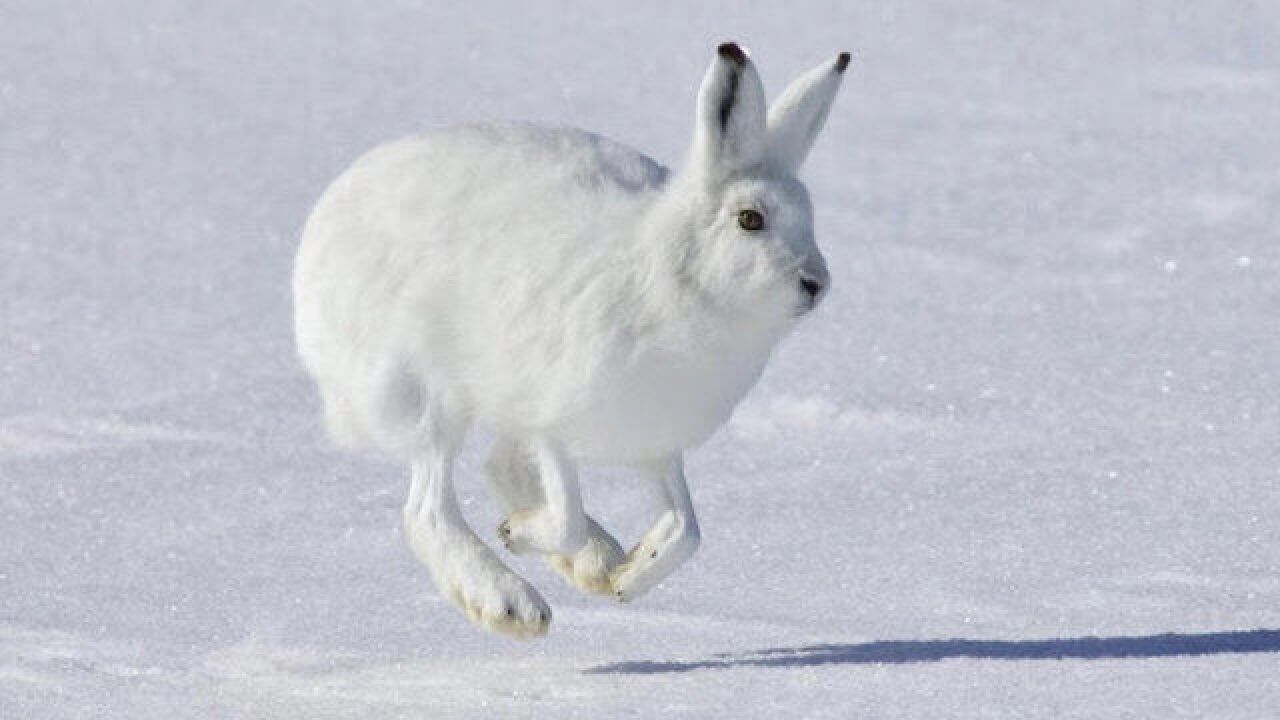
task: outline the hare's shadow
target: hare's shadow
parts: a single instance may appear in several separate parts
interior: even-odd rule
[[[896,664],[930,662],[958,658],[1013,660],[1151,658],[1239,653],[1263,653],[1280,652],[1280,630],[1260,629],[1247,631],[1194,634],[1161,634],[1142,636],[1061,638],[1042,640],[981,640],[965,639],[885,641],[847,644],[828,644],[775,648],[743,653],[720,653],[703,660],[681,661],[628,661],[597,666],[584,671],[590,674],[649,674],[683,672],[701,669],[725,669],[739,667],[797,667],[838,664]]]

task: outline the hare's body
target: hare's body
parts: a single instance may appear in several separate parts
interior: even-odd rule
[[[349,446],[370,445],[411,464],[413,480],[404,514],[406,536],[444,594],[485,629],[522,637],[546,632],[551,612],[537,592],[503,564],[466,524],[451,488],[453,459],[469,426],[482,425],[498,436],[486,469],[490,488],[507,515],[499,534],[511,551],[540,553],[581,590],[629,599],[648,591],[694,552],[700,536],[683,474],[682,453],[714,433],[757,379],[773,347],[798,317],[815,307],[829,279],[814,241],[809,196],[793,175],[824,121],[848,60],[845,54],[798,79],[767,114],[758,75],[743,51],[731,43],[721,46],[699,93],[697,127],[688,166],[676,175],[632,149],[582,131],[521,126],[462,126],[384,145],[360,159],[324,193],[305,226],[294,274],[295,327],[300,356],[321,390],[330,433]],[[629,554],[583,510],[575,469],[578,460],[628,464],[659,486],[665,509]]]
[[[322,197],[304,233],[295,275],[297,297],[297,337],[304,362],[320,384],[331,430],[350,445],[373,443],[394,452],[410,447],[423,400],[438,399],[453,414],[507,435],[543,434],[557,439],[574,458],[621,462],[648,461],[697,444],[720,426],[757,377],[781,327],[764,327],[752,317],[733,318],[672,278],[682,258],[677,236],[655,237],[643,228],[668,178],[668,171],[635,151],[583,131],[522,126],[472,126],[447,129],[381,146],[355,163]]]

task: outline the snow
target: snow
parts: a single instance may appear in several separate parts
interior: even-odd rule
[[[501,3],[28,3],[6,7],[0,34],[0,543],[0,718],[631,716],[932,718],[1273,717],[1280,706],[1280,282],[1280,10],[1274,4],[1209,2],[1157,8],[1092,0],[1049,7],[983,0],[972,3],[704,3],[660,12],[642,4]],[[751,46],[770,90],[839,49],[856,53],[849,77],[806,171],[835,285],[824,307],[788,341],[731,424],[687,461],[704,535],[701,553],[663,586],[629,606],[579,596],[537,562],[511,562],[545,592],[556,613],[549,637],[527,645],[479,634],[437,595],[398,534],[405,470],[331,448],[320,431],[318,404],[292,353],[288,276],[298,228],[324,184],[370,145],[430,125],[484,118],[579,124],[677,162],[689,137],[694,89],[716,42],[730,37]],[[591,470],[585,493],[593,513],[628,540],[647,526],[647,493],[622,472]],[[479,437],[461,463],[467,514],[487,533],[499,520],[476,479],[485,440]]]

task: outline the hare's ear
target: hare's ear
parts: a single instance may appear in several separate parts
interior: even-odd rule
[[[809,71],[793,81],[769,109],[767,123],[767,143],[769,160],[794,173],[802,164],[824,124],[830,108],[839,88],[850,57],[848,53],[840,53],[836,58]]]
[[[695,170],[714,175],[726,174],[761,162],[765,156],[765,119],[766,111],[762,83],[749,57],[737,44],[731,42],[720,45],[702,83],[698,97],[692,162]]]

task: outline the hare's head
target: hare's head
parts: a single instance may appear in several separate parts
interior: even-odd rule
[[[783,320],[800,316],[817,306],[830,283],[826,263],[815,242],[812,207],[807,190],[795,176],[824,123],[850,57],[845,52],[796,79],[770,109],[766,107],[762,83],[749,57],[736,43],[720,44],[698,94],[695,132],[689,163],[672,189],[691,235],[686,268],[689,276],[708,296],[751,313]]]

